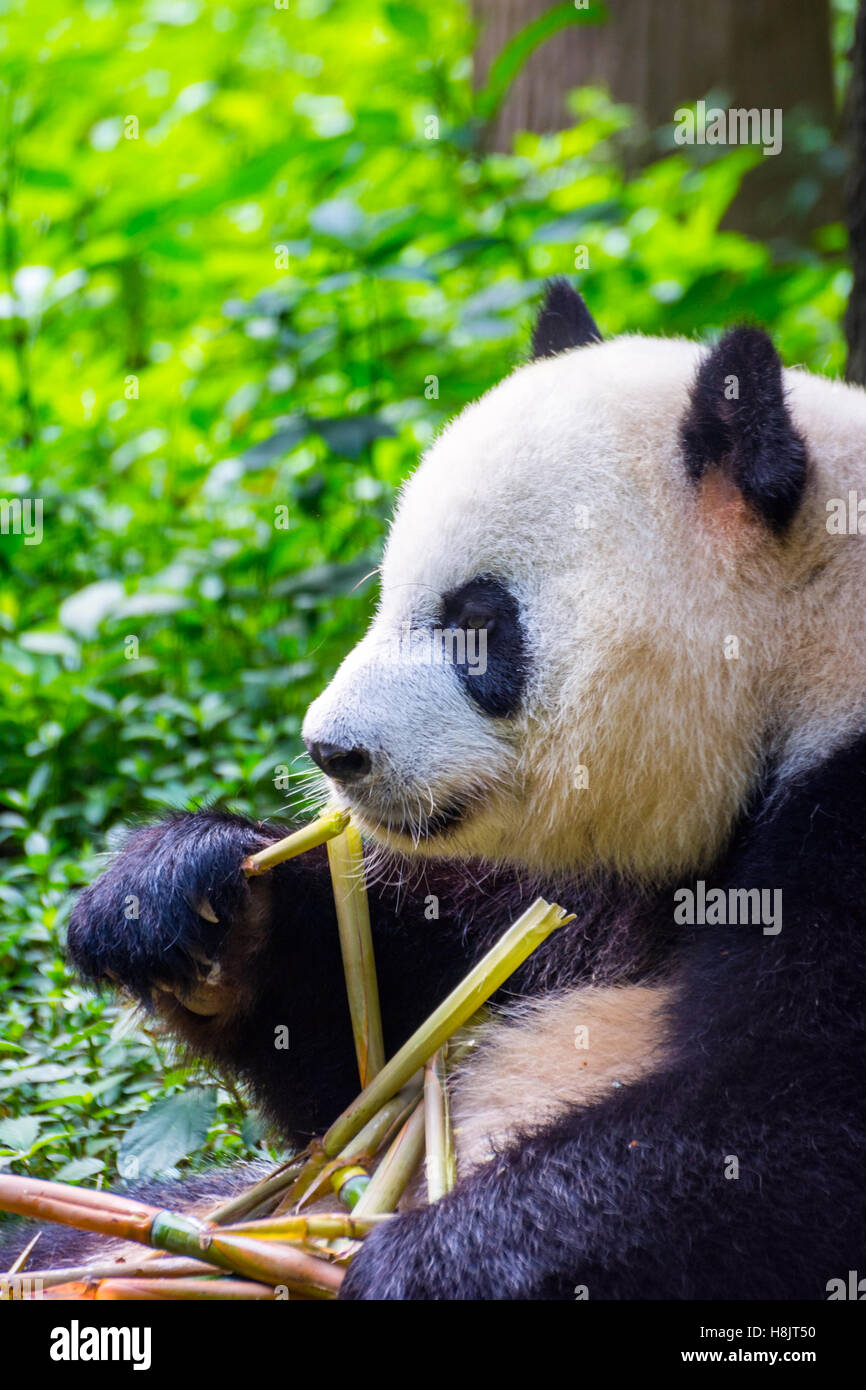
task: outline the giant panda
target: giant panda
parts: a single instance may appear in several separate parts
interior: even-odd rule
[[[381,601],[369,630],[307,713],[302,735],[331,799],[348,809],[371,843],[371,907],[387,1047],[393,1051],[539,892],[575,913],[509,980],[453,1088],[460,1182],[440,1201],[406,1210],[366,1240],[343,1285],[343,1299],[820,1299],[866,1252],[864,1031],[866,1027],[866,624],[866,540],[828,524],[828,507],[866,490],[866,394],[783,365],[767,335],[753,326],[728,330],[716,345],[629,335],[605,341],[577,293],[559,280],[550,285],[534,331],[532,359],[464,411],[438,438],[402,491],[381,565]],[[137,830],[109,869],[77,899],[69,931],[70,962],[86,979],[135,992],[193,1052],[240,1076],[289,1138],[321,1132],[358,1089],[325,852],[314,852],[247,883],[240,861],[287,828],[204,809]],[[442,643],[449,632],[472,634],[459,659],[413,660],[402,638]],[[289,1027],[289,1052],[274,1049],[277,1026]],[[123,911],[130,893],[139,900],[137,921]]]

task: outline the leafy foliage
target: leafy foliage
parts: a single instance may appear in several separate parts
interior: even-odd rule
[[[298,757],[301,713],[365,625],[376,590],[370,581],[396,487],[441,424],[521,359],[532,304],[546,275],[576,271],[603,330],[712,334],[729,321],[756,316],[771,325],[788,360],[835,372],[843,360],[839,325],[849,282],[840,228],[825,229],[819,249],[788,254],[718,228],[752,154],[743,150],[697,162],[671,152],[631,179],[624,174],[631,115],[593,91],[575,98],[575,127],[555,137],[520,136],[511,155],[482,154],[470,75],[471,32],[463,3],[308,0],[268,7],[257,0],[73,0],[61,14],[46,0],[10,0],[2,11],[4,135],[0,384],[6,404],[0,498],[41,499],[43,536],[0,535],[0,746],[4,779],[0,797],[0,979],[6,1020],[0,1045],[0,1165],[78,1180],[113,1174],[120,1133],[152,1170],[201,1151],[232,1158],[260,1142],[235,1097],[206,1077],[191,1101],[175,1100],[191,1078],[107,1000],[94,997],[66,977],[61,941],[72,888],[92,878],[113,830],[129,818],[219,799],[263,817],[286,808],[281,771]],[[154,1103],[172,1106],[171,1142],[153,1152]],[[503,93],[485,92],[485,113]]]

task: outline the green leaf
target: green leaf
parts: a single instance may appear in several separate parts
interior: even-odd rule
[[[213,1122],[216,1108],[216,1087],[190,1089],[156,1101],[136,1121],[121,1142],[118,1157],[118,1171],[126,1178],[146,1177],[169,1168],[201,1147]]]
[[[311,211],[309,218],[310,225],[319,233],[350,244],[358,240],[364,225],[364,215],[354,200],[344,197],[329,200],[320,204]]]
[[[246,470],[258,469],[289,452],[311,433],[312,425],[305,417],[300,417],[290,425],[276,432],[268,438],[252,446],[240,455],[240,460]]]
[[[343,418],[325,419],[311,422],[312,428],[322,436],[332,452],[354,459],[359,457],[365,447],[375,439],[394,436],[395,430],[385,421],[374,416],[355,416]]]
[[[39,1118],[32,1116],[21,1116],[17,1118],[7,1118],[0,1121],[0,1147],[8,1148],[23,1152],[28,1151],[38,1139],[41,1125]]]
[[[96,1175],[104,1170],[105,1166],[104,1161],[94,1157],[86,1157],[70,1161],[62,1166],[55,1175],[56,1181],[73,1183]]]
[[[389,23],[399,32],[420,44],[428,43],[430,35],[429,21],[424,11],[417,7],[401,3],[386,3],[385,8],[385,13]]]
[[[24,649],[38,654],[51,655],[68,658],[75,661],[78,657],[80,652],[78,644],[69,634],[56,631],[39,631],[35,630],[20,634],[19,641]]]

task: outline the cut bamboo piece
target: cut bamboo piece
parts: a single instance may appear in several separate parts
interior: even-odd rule
[[[295,857],[322,844],[343,832],[349,823],[349,812],[332,809],[298,830],[248,857],[241,866],[246,876],[256,876],[291,858]]]
[[[451,1126],[446,1074],[447,1045],[439,1049],[425,1066],[424,1104],[425,1122],[425,1167],[428,1197],[431,1204],[452,1190],[456,1179],[456,1164]]]
[[[361,1087],[365,1088],[381,1070],[385,1062],[385,1056],[369,909],[364,873],[363,845],[360,833],[350,824],[342,834],[329,840],[327,846],[346,985]]]
[[[346,1167],[341,1167],[331,1175],[331,1185],[342,1204],[350,1210],[354,1210],[370,1183],[371,1178],[369,1172],[359,1164],[353,1164]]]
[[[49,1288],[66,1282],[97,1281],[104,1279],[114,1279],[157,1278],[164,1279],[189,1276],[198,1277],[223,1272],[215,1266],[211,1266],[196,1259],[148,1254],[139,1259],[109,1260],[59,1269],[36,1270],[25,1276],[34,1283],[39,1282],[40,1287]]]
[[[466,1022],[475,1012],[550,934],[574,917],[539,897],[522,915],[392,1058],[364,1091],[331,1126],[324,1137],[323,1148],[328,1158],[338,1154],[381,1107],[422,1066],[456,1029]]]
[[[273,1286],[246,1280],[194,1278],[117,1278],[103,1279],[96,1284],[95,1301],[272,1301],[279,1296]]]
[[[4,1174],[0,1174],[0,1209],[38,1220],[47,1220],[101,1234],[150,1244],[150,1227],[157,1209],[110,1193],[99,1193],[69,1185]]]
[[[236,1235],[244,1234],[261,1239],[295,1242],[307,1242],[311,1240],[328,1240],[343,1237],[351,1239],[362,1239],[378,1224],[389,1219],[388,1215],[372,1214],[361,1218],[341,1213],[317,1213],[310,1216],[276,1217],[236,1225],[231,1228],[230,1233]]]
[[[294,1183],[306,1164],[309,1156],[306,1150],[303,1155],[282,1165],[248,1189],[226,1202],[219,1204],[208,1213],[205,1219],[217,1225],[227,1224],[236,1219],[250,1218],[258,1209],[273,1200],[278,1200],[282,1193]]]
[[[23,1271],[35,1246],[39,1240],[42,1232],[38,1230],[30,1241],[21,1252],[10,1267],[5,1276],[0,1275],[0,1278],[8,1278],[16,1275]]]
[[[39,1215],[38,1204],[43,1200],[90,1209],[100,1213],[113,1212],[124,1215],[143,1210],[152,1210],[141,1203],[121,1194],[33,1178],[0,1173],[0,1209],[23,1215]],[[36,1204],[33,1209],[19,1210],[18,1206],[5,1205],[6,1197],[11,1201]]]
[[[371,1118],[347,1143],[337,1156],[347,1162],[374,1156],[388,1137],[389,1131],[406,1118],[405,1112],[412,1107],[420,1094],[423,1082],[423,1073],[420,1069],[396,1094],[389,1098]]]
[[[345,1273],[327,1261],[287,1244],[278,1246],[246,1236],[237,1236],[221,1231],[207,1238],[204,1248],[208,1259],[247,1277],[324,1298],[336,1296]]]
[[[371,1214],[383,1214],[393,1212],[412,1178],[418,1169],[424,1152],[425,1125],[423,1100],[419,1097],[415,1110],[407,1120],[382,1161],[354,1209],[353,1214],[355,1221]]]

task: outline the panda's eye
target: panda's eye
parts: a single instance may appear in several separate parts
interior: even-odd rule
[[[449,619],[448,626],[460,630],[485,630],[489,633],[495,629],[496,623],[496,615],[490,607],[476,602],[470,602],[463,605],[456,616]]]
[[[479,578],[445,595],[442,605],[442,627],[454,628],[458,631],[492,632],[499,625],[503,604],[509,602],[509,595],[498,581],[487,578]]]
[[[443,597],[442,624],[445,628],[467,631],[483,631],[490,634],[500,629],[503,618],[513,605],[513,601],[502,583],[491,577],[481,576]]]

